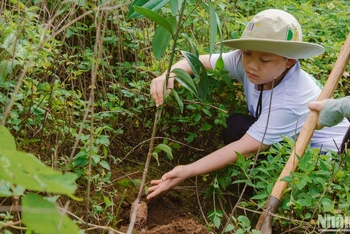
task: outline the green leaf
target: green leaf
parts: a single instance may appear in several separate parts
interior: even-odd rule
[[[134,8],[136,12],[137,12],[143,15],[149,19],[153,21],[159,25],[163,27],[167,30],[172,34],[173,34],[173,29],[171,23],[166,19],[157,13],[150,10],[146,8],[135,6]]]
[[[171,71],[171,72],[177,75],[174,78],[183,86],[193,94],[196,96],[198,96],[198,94],[196,86],[192,78],[187,72],[182,69],[178,68],[176,68]]]
[[[208,79],[206,70],[204,66],[199,59],[199,58],[194,55],[190,53],[185,51],[181,51],[181,52],[186,59],[190,66],[195,77],[199,80],[198,89],[198,93],[200,98],[205,99],[208,94],[209,90],[209,81]]]
[[[307,219],[311,218],[311,214],[310,213],[306,213],[304,217],[306,219]]]
[[[298,164],[299,169],[305,172],[309,172],[314,170],[314,163],[312,163],[312,156],[310,152],[306,152],[303,157],[302,156],[299,162],[299,166]]]
[[[129,12],[127,17],[128,19],[135,18],[139,18],[143,16],[139,14],[134,10],[135,5],[136,6],[141,6],[145,8],[149,9],[153,11],[156,11],[160,9],[167,4],[170,0],[135,0],[132,4],[129,9]]]
[[[295,172],[294,174],[295,178],[297,178],[296,182],[295,183],[295,184],[298,188],[300,190],[304,188],[307,184],[308,182],[311,183],[312,183],[312,182],[311,178],[307,175],[302,173]]]
[[[215,65],[215,69],[219,70],[223,70],[224,68],[224,62],[222,57],[221,54]]]
[[[137,187],[141,185],[141,180],[139,179],[134,179],[130,182],[134,183],[132,184]]]
[[[218,30],[220,38],[221,42],[222,40],[222,36],[221,23],[219,18],[215,11],[215,10],[211,2],[210,0],[209,5],[204,2],[202,2],[202,6],[204,7],[207,12],[209,12],[210,20],[210,35],[211,37],[215,29],[215,37]],[[216,26],[215,27],[215,28],[212,27]],[[212,39],[210,42],[211,43]],[[222,44],[221,47],[222,49]],[[210,53],[211,55],[211,52]]]
[[[197,134],[196,133],[188,132],[188,136],[189,135],[186,140],[189,142],[187,143],[191,143],[197,136]]]
[[[225,229],[224,232],[230,232],[234,230],[234,226],[232,224],[228,224]]]
[[[267,198],[268,196],[268,194],[264,193],[260,193],[262,194],[258,194],[250,198],[253,199],[254,201],[254,199],[258,200]]]
[[[108,207],[114,205],[114,202],[109,199],[108,197],[104,196],[103,195],[104,202],[107,208]]]
[[[12,193],[10,189],[11,189],[11,184],[8,182],[6,182],[2,180],[0,180],[0,197],[7,197],[12,196]]]
[[[295,140],[293,138],[289,137],[281,136],[283,140],[287,142],[287,144],[291,146],[291,148],[293,148],[295,144]]]
[[[275,184],[271,183],[267,185],[266,191],[269,195],[271,193],[274,185]]]
[[[219,228],[221,224],[221,217],[217,216],[214,216],[213,219],[213,223],[217,229],[218,228]]]
[[[109,136],[107,135],[100,135],[96,140],[96,144],[101,144],[105,146],[108,146],[110,143]]]
[[[104,144],[103,147],[103,154],[104,158],[107,158],[108,154],[108,149]]]
[[[132,97],[135,96],[135,93],[131,92],[127,90],[121,90],[121,91],[124,95],[124,96],[128,97]]]
[[[212,117],[212,116],[211,112],[207,109],[203,108],[203,110],[202,110],[207,116]]]
[[[294,204],[292,204],[296,207],[294,208],[301,209],[302,207],[302,206],[299,201],[294,201]]]
[[[329,171],[315,171],[311,173],[314,175],[320,175],[327,176],[331,176],[331,172]]]
[[[312,183],[312,182],[311,178],[307,175],[303,173],[295,172],[295,175],[299,178],[305,180],[310,183]]]
[[[199,57],[199,54],[197,48],[196,48],[194,43],[191,37],[190,37],[186,34],[183,33],[182,35],[189,43],[191,47],[192,51],[192,53],[197,57]]]
[[[218,181],[220,185],[224,188],[225,191],[226,187],[230,185],[232,180],[231,176],[225,176],[221,178],[218,180]]]
[[[156,59],[160,59],[163,55],[170,42],[172,38],[172,34],[166,29],[162,26],[159,25],[156,30],[152,41],[152,49]],[[176,19],[174,18],[170,18],[169,21],[173,29],[173,31],[176,25]]]
[[[23,197],[22,201],[23,209],[22,216],[23,222],[29,229],[33,229],[36,233],[43,234],[57,234],[61,233],[70,234],[79,234],[79,229],[69,217],[65,214],[60,213],[57,208],[54,204],[48,201],[41,196],[36,194],[28,194]]]
[[[242,215],[237,218],[237,219],[242,225],[242,227],[246,228],[250,227],[250,220],[245,216]]]
[[[102,161],[98,163],[104,168],[108,170],[110,170],[110,168],[109,164],[105,161]]]
[[[0,125],[0,149],[3,149],[16,150],[16,146],[14,138],[5,126]]]
[[[241,154],[237,152],[237,158],[238,158],[236,162],[236,165],[239,166],[243,165],[246,160],[244,156]]]
[[[55,171],[41,162],[38,158],[31,154],[13,150],[4,149],[0,149],[0,178],[11,183],[23,186],[27,189],[38,191],[42,191],[61,194],[65,194],[75,199],[73,194],[76,189],[75,181],[77,177],[77,174],[69,173],[63,174],[57,171]]]
[[[159,153],[153,152],[152,155],[156,160],[157,161],[157,165],[160,166],[158,154]]]
[[[329,171],[329,167],[328,166],[324,161],[320,161],[320,166],[323,171],[327,171],[328,172]]]
[[[299,179],[299,181],[295,183],[298,189],[301,190],[306,186],[307,182],[305,179]]]
[[[154,150],[160,152],[158,151],[163,151],[167,154],[169,159],[173,159],[172,151],[170,147],[168,145],[162,144],[158,144],[154,149]]]
[[[210,30],[210,49],[209,51],[211,55],[213,53],[216,39],[217,29],[218,25],[217,24],[216,18],[216,14],[215,10],[211,1],[209,1],[209,7],[210,27],[209,32]]]
[[[230,184],[233,184],[246,183],[250,186],[255,187],[255,186],[250,180],[248,181],[245,179],[241,180],[235,180]]]
[[[13,68],[20,64],[20,62],[16,60],[10,61],[12,60],[4,60],[0,62],[0,80],[5,80],[6,76],[13,70]]]
[[[90,156],[92,157],[94,163],[98,164],[99,163],[101,159],[100,155],[94,154]]]
[[[15,196],[19,196],[17,197],[22,196],[23,196],[25,191],[25,187],[18,185],[16,186],[14,187],[16,188],[12,188],[13,194]]]
[[[86,2],[86,0],[73,0],[73,2],[79,6],[84,7],[87,5]]]
[[[291,183],[293,180],[294,179],[290,176],[286,176],[282,178],[281,177],[281,181],[286,181],[284,182]]]
[[[259,180],[256,184],[256,187],[259,188],[263,189],[267,187],[267,186],[266,182],[260,181]]]
[[[213,126],[207,123],[205,123],[201,126],[200,131],[209,131],[212,127]]]
[[[189,64],[195,77],[199,79],[200,79],[204,69],[205,72],[205,69],[203,65],[199,59],[198,57],[193,54],[189,52],[183,51],[181,51],[182,54],[185,58]]]
[[[74,31],[70,28],[67,29],[66,37],[69,38],[73,35],[74,35]]]
[[[175,97],[175,98],[177,101],[180,108],[181,113],[183,113],[184,107],[184,105],[182,101],[177,92],[176,92],[173,88],[172,93]]]
[[[4,40],[3,44],[0,44],[0,48],[2,48],[6,50],[7,50],[8,53],[12,55],[15,51],[15,45],[16,45],[15,41],[17,40],[16,35],[15,33],[10,33],[12,34],[7,35]]]
[[[173,16],[175,16],[179,14],[179,10],[183,1],[184,0],[171,0],[169,6],[170,4],[170,8]]]
[[[198,113],[198,114],[193,115],[193,119],[195,122],[199,122],[201,119],[201,114]]]
[[[330,200],[332,199],[327,198],[323,198],[321,202],[321,203],[323,207],[323,211],[329,212],[333,213],[334,211],[334,201]]]
[[[308,207],[312,206],[312,200],[310,196],[308,197],[304,198],[306,199],[301,199],[299,198],[298,200],[301,206],[304,207]]]

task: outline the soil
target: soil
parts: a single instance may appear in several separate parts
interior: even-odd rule
[[[206,175],[207,181],[198,176],[196,191],[196,184],[194,179],[190,179],[183,182],[178,186],[172,189],[168,192],[148,201],[142,197],[142,201],[147,203],[146,210],[138,211],[141,216],[146,215],[146,218],[140,218],[141,224],[135,225],[134,229],[134,233],[148,233],[152,234],[159,233],[175,234],[180,233],[184,234],[188,233],[201,234],[211,233],[206,221],[201,212],[201,208],[205,216],[213,209],[212,197],[206,199],[204,194],[211,181],[210,175]],[[116,197],[120,197],[124,189],[120,179],[122,177],[129,181],[135,179],[141,179],[144,165],[135,163],[140,162],[140,158],[145,154],[143,148],[134,154],[129,156],[128,161],[124,160],[122,165],[118,165],[119,171],[112,171],[112,176],[111,181],[118,179],[117,184],[113,187],[119,192]],[[164,157],[160,157],[160,166],[152,164],[148,172],[147,184],[153,179],[160,178],[162,174],[172,169],[175,165],[188,164],[191,160],[195,160],[194,155],[199,153],[195,150],[186,150],[181,152],[180,157],[170,162]],[[133,186],[128,185],[127,188],[127,194],[123,203],[118,219],[120,221],[115,229],[126,234],[130,221],[131,204],[135,201],[138,192],[139,185]],[[205,149],[207,152],[200,152],[200,155],[204,155],[212,151],[217,145],[215,141],[210,141]],[[120,201],[116,199],[113,204],[120,204]],[[200,203],[196,200],[199,195]]]
[[[165,234],[188,234],[202,234],[215,233],[215,231],[212,232],[206,222],[207,217],[202,217],[201,209],[204,215],[207,216],[213,208],[212,197],[206,198],[204,194],[209,185],[211,178],[206,181],[204,181],[198,176],[197,191],[195,180],[190,179],[184,182],[167,193],[159,196],[149,201],[144,199],[139,203],[143,204],[137,209],[137,216],[134,229],[134,233]],[[121,221],[116,229],[121,232],[126,233],[130,222],[132,204],[136,198],[137,192],[136,190],[134,191],[130,191],[129,195],[134,194],[135,197],[128,197],[124,203],[120,217]],[[224,195],[225,202],[224,206],[226,206],[228,212],[232,209],[232,204],[235,204],[237,197],[229,195]],[[237,185],[231,185],[229,190],[239,193],[242,188]],[[250,197],[252,191],[246,191]],[[200,198],[200,204],[198,201],[197,196]],[[133,175],[136,177],[139,175]]]
[[[201,234],[205,234],[210,233],[203,224],[203,220],[199,220],[196,216],[198,214],[192,214],[192,210],[198,206],[195,203],[192,208],[188,206],[181,199],[170,194],[166,194],[158,197],[147,203],[146,208],[148,212],[141,211],[141,216],[142,223],[145,213],[147,213],[146,222],[140,224],[136,221],[135,229],[135,233],[163,234],[188,233]],[[128,226],[124,225],[119,230],[126,233]],[[145,206],[142,207],[145,209]]]

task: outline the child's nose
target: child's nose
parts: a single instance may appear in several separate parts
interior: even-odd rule
[[[254,71],[258,70],[258,65],[256,60],[251,58],[250,60],[249,58],[247,65],[248,65],[248,69],[250,70],[254,70]]]

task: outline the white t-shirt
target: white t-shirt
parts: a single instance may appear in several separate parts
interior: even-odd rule
[[[291,137],[295,136],[295,133],[299,133],[306,120],[309,113],[308,103],[317,99],[321,91],[320,84],[312,77],[300,68],[299,61],[288,71],[283,80],[272,90],[264,90],[262,97],[262,110],[259,119],[251,126],[247,132],[250,136],[260,142],[263,138],[265,131],[268,117],[271,94],[273,95],[272,99],[270,116],[267,131],[263,143],[269,145],[283,140],[281,136]],[[242,54],[240,50],[236,50],[228,53],[223,53],[222,57],[229,77],[237,80],[243,84],[248,108],[251,114],[255,116],[257,104],[260,93],[256,85],[250,82],[243,67],[242,60]],[[348,119],[344,119],[341,123],[335,126],[315,131],[312,138],[311,143],[311,148],[317,148],[337,150],[334,140],[339,148],[349,125]],[[214,69],[216,62],[220,54],[213,54],[210,61]]]

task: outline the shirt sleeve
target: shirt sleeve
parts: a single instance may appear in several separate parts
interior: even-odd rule
[[[237,50],[226,53],[222,53],[222,58],[224,62],[224,70],[229,71],[228,76],[232,79],[238,80],[241,83],[245,82],[244,81],[244,75],[245,73],[242,62],[242,54],[240,50]],[[213,69],[215,68],[216,63],[218,60],[220,56],[220,54],[213,54],[210,59],[211,64]]]

